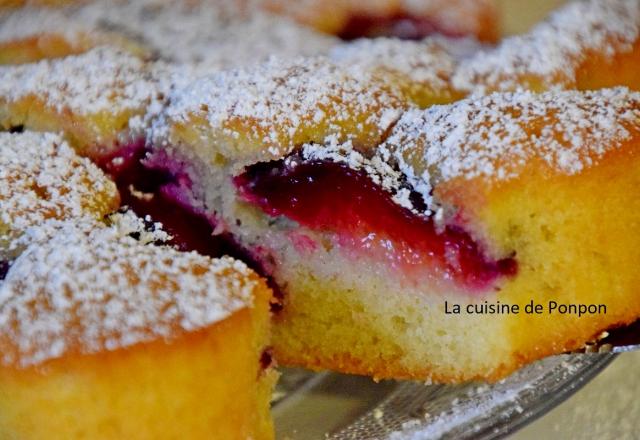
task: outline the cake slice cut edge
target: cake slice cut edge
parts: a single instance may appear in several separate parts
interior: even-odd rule
[[[195,193],[222,230],[229,231],[249,252],[282,291],[282,303],[275,316],[274,353],[282,364],[375,376],[454,382],[478,379],[497,380],[526,363],[551,354],[577,349],[607,328],[632,323],[640,312],[631,300],[637,279],[630,268],[639,256],[631,240],[596,241],[593,245],[579,238],[579,233],[635,237],[633,207],[638,203],[633,194],[635,154],[638,132],[638,97],[626,88],[587,92],[573,92],[497,94],[404,114],[381,145],[365,146],[333,141],[289,149],[278,162],[262,161],[259,165],[279,164],[262,174],[271,177],[285,169],[323,164],[303,151],[322,151],[326,164],[345,164],[350,171],[365,170],[375,191],[386,192],[411,223],[413,218],[431,218],[436,237],[444,238],[444,248],[422,249],[422,263],[411,265],[416,253],[409,239],[405,248],[397,242],[402,233],[394,223],[390,231],[371,230],[373,240],[353,233],[361,226],[366,230],[372,223],[358,216],[341,223],[349,203],[332,202],[351,192],[342,181],[328,178],[318,192],[302,189],[287,200],[277,184],[270,191],[247,196],[247,186],[237,182],[252,167],[244,157],[237,162],[232,154],[225,157],[224,166],[215,166],[204,142],[195,147],[173,130],[173,144],[161,150],[191,164]],[[527,315],[524,310],[529,301],[540,302],[548,310],[550,302],[606,304],[607,315]],[[485,303],[519,305],[520,314],[446,313],[451,304],[479,306]],[[500,268],[489,277],[473,274],[473,269]],[[298,181],[317,182],[318,174],[302,174]],[[485,263],[465,264],[463,260],[471,254]],[[299,212],[311,208],[313,222]],[[371,201],[353,200],[359,210]],[[286,199],[275,204],[268,194]],[[478,284],[463,282],[468,279],[484,281]],[[457,276],[471,270],[471,278]],[[379,174],[386,166],[394,172]]]

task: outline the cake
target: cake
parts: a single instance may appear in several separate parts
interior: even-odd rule
[[[464,97],[464,93],[455,89],[451,81],[459,62],[458,52],[479,49],[474,40],[455,40],[438,37],[429,37],[419,41],[403,41],[396,38],[381,38],[372,39],[360,39],[337,45],[329,52],[329,57],[338,64],[353,68],[359,68],[378,77],[395,88],[404,99],[420,107],[425,108],[435,104],[449,103]]]
[[[182,438],[271,439],[274,433],[268,409],[275,376],[268,347],[270,291],[263,282],[241,262],[227,258],[215,259],[153,243],[166,237],[161,231],[147,231],[142,219],[120,214],[112,217],[109,225],[88,219],[76,221],[50,220],[26,230],[20,241],[24,251],[13,261],[0,286],[0,434],[1,438],[120,439]]]
[[[335,0],[328,1],[314,0],[302,2],[287,0],[218,1],[202,0],[181,0],[177,1],[155,0],[117,0],[109,2],[75,0],[12,0],[8,4],[0,5],[0,10],[27,6],[50,9],[63,9],[65,15],[75,14],[77,10],[92,11],[89,16],[82,14],[84,20],[95,18],[96,11],[106,20],[102,23],[116,23],[134,35],[145,34],[156,27],[159,14],[165,31],[178,32],[180,39],[174,40],[179,46],[188,40],[185,36],[203,35],[217,33],[216,26],[207,27],[204,18],[215,21],[209,23],[223,24],[226,31],[245,40],[246,34],[236,33],[237,29],[224,26],[230,18],[242,27],[237,19],[258,14],[264,17],[272,14],[278,21],[271,20],[272,25],[291,27],[288,23],[345,39],[364,37],[391,36],[409,39],[419,39],[432,34],[443,34],[451,36],[470,36],[486,42],[495,41],[498,37],[497,27],[498,19],[497,9],[494,0],[431,0],[418,2],[407,0],[377,0],[364,5],[357,1]],[[272,27],[263,36],[268,39],[275,35],[285,35],[279,30]],[[144,25],[133,29],[127,24],[132,24],[134,20],[144,20]],[[181,20],[188,16],[191,26],[178,26]],[[305,44],[305,42],[289,40],[285,44]],[[174,14],[175,21],[171,24],[169,14]],[[228,39],[217,39],[223,43]],[[260,45],[260,39],[253,40]],[[237,55],[244,56],[241,50]],[[307,31],[307,37],[313,34]],[[247,45],[244,49],[252,49]]]
[[[5,264],[8,257],[15,255],[14,242],[26,229],[50,219],[69,220],[87,217],[100,219],[117,209],[120,204],[119,194],[114,183],[95,165],[87,159],[79,157],[59,135],[48,133],[0,133],[0,256]]]
[[[35,131],[63,132],[68,143],[84,156],[99,157],[106,155],[123,145],[134,143],[144,132],[144,117],[152,105],[162,99],[162,84],[171,84],[160,80],[171,76],[159,76],[153,66],[122,50],[108,47],[98,47],[83,54],[19,65],[0,66],[0,127],[7,130],[17,127]]]
[[[101,45],[110,45],[123,48],[142,57],[148,57],[152,55],[148,50],[133,39],[128,37],[122,33],[107,29],[101,29],[96,26],[91,26],[87,21],[75,19],[66,11],[55,8],[42,8],[28,7],[0,14],[0,65],[7,64],[19,64],[83,53],[92,48]]]
[[[475,94],[485,94],[494,91],[512,91],[523,89],[538,91],[569,89],[589,90],[623,85],[636,90],[640,89],[640,81],[637,74],[637,67],[640,62],[640,3],[635,0],[586,0],[572,2],[552,13],[548,19],[538,24],[526,34],[506,38],[495,47],[483,50],[461,63],[452,79],[452,83],[457,89]]]
[[[597,91],[499,94],[404,113],[397,119],[376,121],[385,136],[373,142],[328,133],[322,141],[294,136],[309,129],[304,114],[314,108],[287,104],[306,101],[298,95],[319,97],[318,91],[281,85],[283,92],[270,81],[287,71],[273,65],[269,74],[259,73],[262,98],[228,91],[247,89],[218,77],[200,80],[169,105],[158,123],[166,139],[158,148],[164,160],[149,163],[181,163],[190,181],[181,200],[198,200],[197,208],[215,219],[217,231],[230,233],[280,289],[281,301],[274,319],[274,354],[283,364],[392,378],[430,379],[442,382],[500,378],[524,364],[544,356],[577,348],[606,328],[632,322],[640,311],[632,300],[636,278],[632,267],[638,259],[636,237],[635,148],[638,141],[640,96],[624,88]],[[606,303],[608,314],[577,317],[446,313],[445,303],[466,306],[500,302],[525,308],[527,301],[546,302]],[[291,84],[314,84],[286,73]],[[600,237],[594,242],[581,239],[582,235]],[[340,90],[333,101],[345,102]],[[217,90],[227,90],[222,100]]]
[[[125,50],[144,59],[160,59],[176,63],[202,66],[210,71],[222,68],[250,64],[272,55],[287,56],[324,54],[336,41],[334,37],[322,34],[283,17],[262,11],[243,8],[241,2],[173,1],[143,0],[118,0],[111,2],[98,1],[86,2],[62,8],[29,7],[6,13],[0,20],[0,63],[14,64],[81,53],[100,45],[108,45]]]
[[[639,10],[637,0],[571,2],[525,35],[508,38],[494,46],[481,45],[495,39],[495,9],[492,1],[379,1],[364,10],[354,2],[235,2],[120,0],[4,10],[0,21],[0,88],[0,128],[14,133],[0,135],[6,153],[0,164],[6,188],[0,192],[1,237],[0,338],[6,380],[0,388],[21,397],[0,409],[0,432],[19,437],[60,431],[62,437],[134,437],[176,433],[186,419],[186,437],[206,437],[218,423],[225,437],[270,437],[266,398],[272,383],[271,354],[282,364],[373,376],[454,383],[471,380],[496,380],[538,358],[579,348],[606,329],[631,323],[640,316],[640,305],[634,299],[638,202],[635,151],[640,129],[640,97],[635,91]],[[61,396],[56,384],[65,370],[78,385],[88,373],[90,393]],[[61,417],[27,416],[25,407],[39,408],[48,392]],[[167,394],[185,396],[170,402],[181,423],[167,415]],[[178,380],[186,375],[199,378],[198,393]],[[105,297],[117,300],[116,311],[95,306]],[[173,322],[168,316],[179,302],[189,308]],[[125,372],[149,388],[128,388]],[[123,409],[133,400],[140,411],[129,419]],[[159,368],[158,359],[176,359],[172,368]],[[115,405],[99,406],[104,389]],[[112,214],[119,206],[139,215]],[[88,312],[77,318],[73,309],[86,307]],[[269,313],[275,326],[269,343]],[[137,400],[135,392],[159,399]]]

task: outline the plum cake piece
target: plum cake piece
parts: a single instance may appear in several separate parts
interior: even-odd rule
[[[218,233],[230,234],[280,290],[274,327],[274,353],[282,364],[370,375],[377,377],[428,379],[444,382],[500,378],[527,362],[578,347],[607,328],[628,323],[640,317],[640,303],[634,301],[640,245],[636,240],[640,200],[633,189],[639,184],[636,155],[640,124],[640,95],[623,88],[587,92],[509,93],[459,101],[451,105],[408,111],[372,143],[357,139],[296,137],[301,126],[314,123],[298,114],[311,99],[313,110],[326,100],[316,92],[290,98],[275,92],[258,99],[249,88],[229,87],[244,92],[221,99],[218,91],[229,83],[211,77],[168,107],[159,125],[166,142],[157,144],[153,154],[168,159],[180,178],[183,206],[192,206],[213,222]],[[472,307],[499,303],[524,307],[528,303],[603,303],[608,314],[584,316],[474,313]],[[445,308],[454,303],[472,313],[453,314]],[[282,83],[306,84],[288,72]],[[333,102],[344,102],[344,94],[334,92]],[[336,90],[327,81],[323,90]],[[357,121],[359,112],[347,116]]]
[[[0,133],[0,255],[5,257],[16,252],[11,242],[29,228],[50,219],[66,220],[87,217],[100,219],[118,208],[120,200],[116,185],[95,165],[87,159],[79,157],[75,152],[58,134],[25,132],[23,133]]]
[[[119,439],[184,438],[273,439],[273,427],[269,412],[271,393],[277,374],[272,368],[269,348],[270,322],[269,301],[272,294],[263,281],[242,263],[228,258],[215,259],[153,243],[166,237],[159,231],[146,231],[143,220],[120,215],[126,219],[107,225],[93,221],[49,221],[27,230],[21,239],[24,249],[11,266],[0,286],[0,435],[4,438],[38,439],[47,438],[86,438]]]
[[[117,0],[113,1],[89,1],[62,8],[26,7],[0,16],[0,63],[14,64],[81,53],[102,44],[120,48],[144,59],[154,58],[178,64],[198,65],[210,71],[250,64],[265,60],[270,55],[287,56],[323,54],[338,41],[335,37],[322,34],[282,16],[275,15],[254,7],[248,8],[240,2],[219,2],[182,0],[172,1],[144,0]]]
[[[115,148],[135,142],[143,135],[143,121],[151,105],[161,102],[163,96],[162,79],[167,78],[158,74],[152,65],[118,49],[106,47],[99,47],[83,54],[13,66],[0,66],[0,126],[5,129],[21,128],[38,131],[62,132],[70,145],[83,155],[96,158],[108,154]]]

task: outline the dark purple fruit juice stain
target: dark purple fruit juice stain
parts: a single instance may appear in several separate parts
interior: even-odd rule
[[[115,154],[99,161],[98,165],[114,179],[120,194],[122,207],[126,206],[142,218],[149,216],[152,222],[161,222],[164,231],[173,236],[169,243],[182,251],[194,251],[206,256],[217,258],[226,255],[243,261],[260,275],[267,279],[267,283],[274,293],[274,298],[271,309],[278,312],[282,307],[283,294],[264,268],[251,252],[239,245],[232,235],[228,233],[214,234],[215,223],[204,215],[188,208],[162,189],[175,183],[176,178],[166,170],[146,166],[144,161],[149,150],[145,148],[145,141],[138,141],[122,148]]]
[[[115,181],[119,191],[122,205],[128,207],[141,217],[150,216],[153,221],[162,223],[164,230],[172,236],[171,244],[183,251],[195,251],[201,254],[215,257],[225,254],[225,241],[219,237],[213,235],[213,226],[205,217],[187,209],[163,193],[162,188],[173,183],[172,175],[163,170],[149,168],[144,166],[143,161],[147,153],[142,141],[128,146],[119,151],[116,155],[105,159],[99,163],[103,170],[111,176]]]
[[[260,358],[260,365],[262,370],[265,370],[270,367],[274,364],[273,354],[271,348],[268,348],[262,351]]]
[[[0,263],[0,280],[4,280],[5,279],[7,275],[11,265],[9,261],[1,260]]]

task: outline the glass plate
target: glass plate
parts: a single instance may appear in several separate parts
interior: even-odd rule
[[[284,440],[328,439],[335,440],[355,439],[359,440],[378,439],[398,440],[432,438],[473,439],[492,439],[502,437],[559,404],[601,371],[616,356],[611,354],[578,354],[552,357],[527,366],[504,380],[491,385],[474,383],[452,386],[423,384],[414,382],[386,381],[375,383],[369,378],[328,373],[313,373],[303,370],[285,368],[275,396],[273,411],[276,423],[277,439]]]

